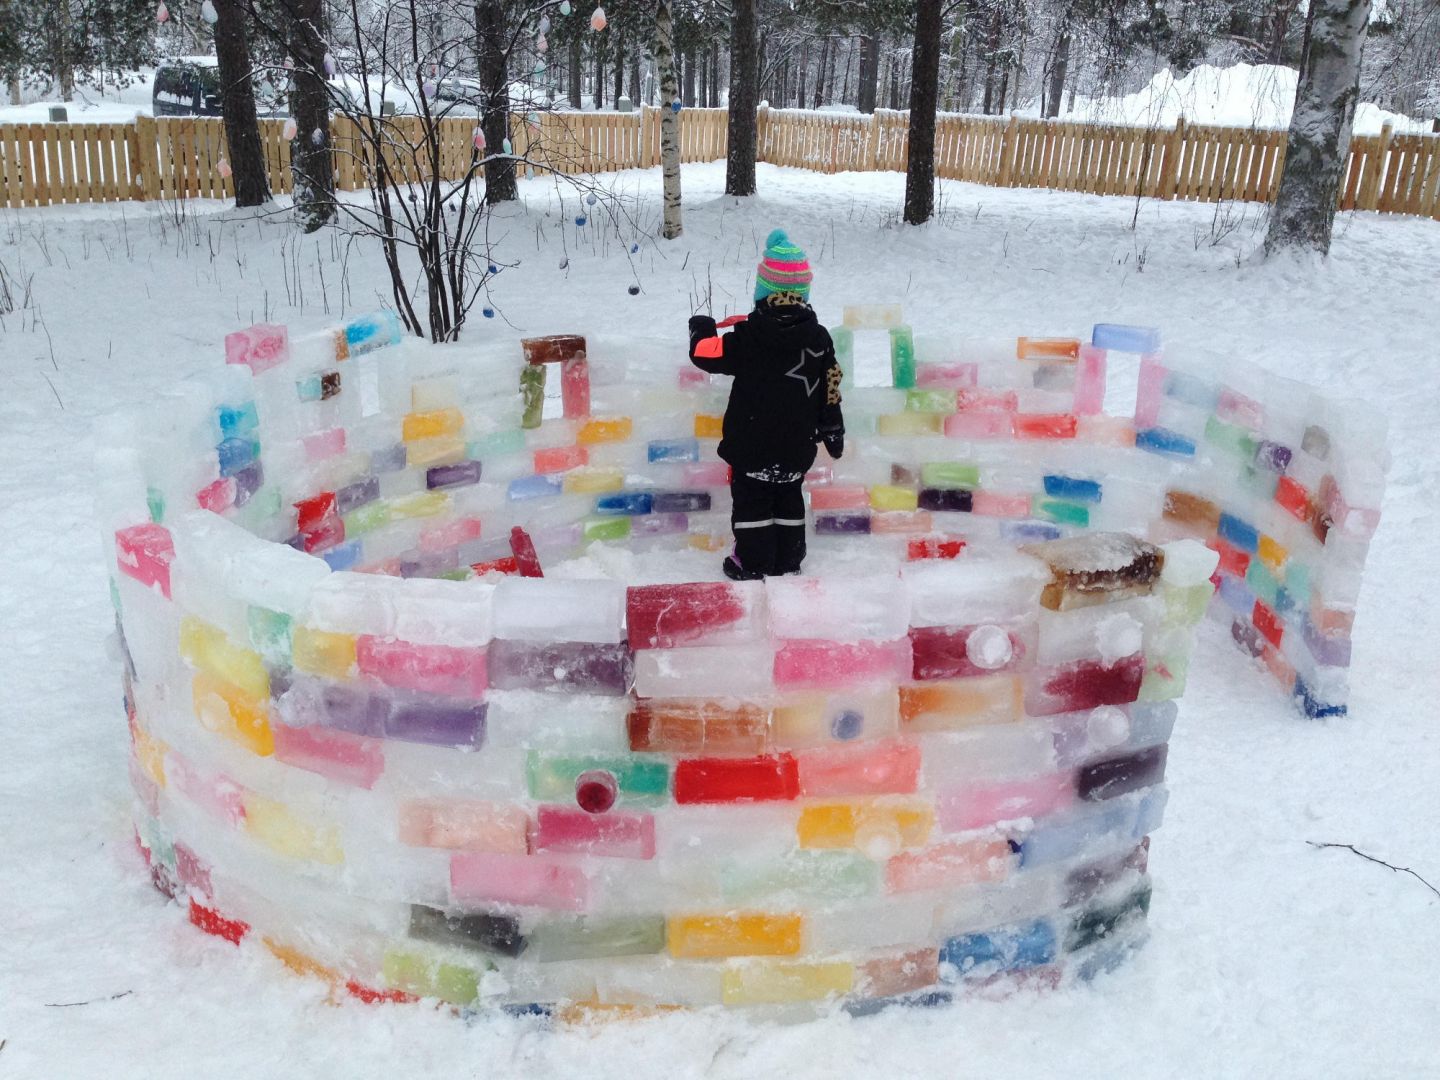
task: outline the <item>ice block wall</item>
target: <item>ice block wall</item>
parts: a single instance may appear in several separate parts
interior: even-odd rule
[[[718,549],[728,542],[728,470],[714,455],[726,392],[665,345],[560,336],[466,348],[408,343],[383,315],[302,340],[262,326],[227,338],[225,367],[140,416],[102,429],[103,499],[131,738],[136,833],[154,880],[204,931],[254,946],[365,1001],[437,999],[453,1005],[563,1012],[719,1005],[785,1016],[943,1002],[966,989],[1085,976],[1117,962],[1142,936],[1151,890],[1145,861],[1165,804],[1164,761],[1196,624],[1211,599],[1217,555],[1191,538],[1152,544],[1181,464],[1136,450],[1133,424],[1100,413],[1107,350],[1066,338],[979,345],[917,338],[890,313],[856,308],[841,354],[881,342],[900,386],[847,393],[848,452],[808,476],[814,563],[835,573],[754,583],[636,584],[618,580],[528,576],[600,541],[645,550]],[[1116,348],[1151,350],[1135,333]]]
[[[1163,518],[1153,536],[1197,536],[1218,553],[1216,615],[1228,624],[1236,645],[1260,662],[1307,716],[1327,717],[1346,713],[1353,620],[1370,539],[1378,525],[1388,463],[1385,419],[1362,405],[1331,399],[1304,385],[1236,362],[1200,362],[1155,352],[1141,362],[1135,419],[1137,447],[1182,465],[1166,491]],[[1096,343],[1105,342],[1105,328],[1097,326]]]

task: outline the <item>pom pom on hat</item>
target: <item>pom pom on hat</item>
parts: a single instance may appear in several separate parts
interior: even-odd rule
[[[765,252],[757,268],[755,294],[754,299],[758,303],[772,294],[785,292],[794,293],[808,300],[813,275],[804,251],[793,243],[783,229],[776,228],[767,236]]]

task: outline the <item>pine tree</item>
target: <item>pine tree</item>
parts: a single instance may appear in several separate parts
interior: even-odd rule
[[[221,88],[221,100],[229,161],[233,174],[236,206],[241,208],[259,206],[269,202],[271,195],[258,125],[247,26],[248,13],[241,0],[213,0],[217,19],[213,29]]]
[[[475,11],[482,104],[482,129],[485,137],[487,158],[485,165],[486,199],[490,204],[516,200],[518,196],[514,159],[500,153],[504,142],[509,136],[510,119],[507,38],[504,7],[501,0],[478,0]]]
[[[942,23],[942,0],[919,0],[913,53],[904,220],[910,224],[922,224],[931,218],[934,206],[934,154]]]
[[[728,136],[726,182],[726,195],[748,196],[756,193],[757,123],[758,85],[755,0],[734,0],[731,36],[731,65],[728,116]]]
[[[292,171],[294,179],[294,202],[301,227],[307,233],[316,231],[334,219],[336,212],[334,176],[331,152],[329,102],[325,68],[327,51],[322,32],[324,21],[324,0],[282,0],[288,18],[289,50],[294,63],[290,110],[299,130],[292,146]]]

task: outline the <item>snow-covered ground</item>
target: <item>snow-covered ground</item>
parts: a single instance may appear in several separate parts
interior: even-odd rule
[[[1213,626],[1206,626],[1170,754],[1168,819],[1154,839],[1152,941],[1129,966],[1077,990],[788,1028],[746,1025],[733,1016],[698,1014],[561,1031],[510,1018],[464,1021],[420,1007],[327,1006],[321,985],[292,976],[258,946],[238,949],[197,932],[150,887],[129,841],[119,666],[105,652],[111,617],[91,500],[92,421],[220,361],[223,332],[267,317],[307,332],[379,303],[387,290],[376,253],[326,234],[298,239],[281,220],[237,216],[218,204],[132,204],[12,211],[0,215],[0,617],[0,1077],[50,1078],[344,1076],[626,1077],[1043,1076],[1407,1078],[1436,1075],[1435,1017],[1440,1014],[1440,898],[1414,878],[1305,841],[1341,841],[1440,882],[1438,609],[1431,593],[1440,469],[1434,434],[1440,354],[1433,325],[1440,224],[1359,214],[1342,218],[1329,263],[1257,262],[1245,257],[1261,238],[1257,208],[1145,202],[1118,199],[946,184],[940,221],[918,230],[896,224],[904,178],[896,174],[816,175],[761,166],[761,196],[742,205],[721,196],[721,166],[686,166],[687,234],[676,243],[647,240],[631,265],[613,231],[577,229],[551,181],[524,182],[525,208],[506,212],[497,255],[521,263],[495,280],[495,322],[475,321],[473,335],[559,330],[684,335],[685,319],[708,293],[717,315],[746,306],[760,242],[778,224],[810,251],[821,318],[837,320],[843,302],[902,300],[917,329],[970,335],[1079,334],[1097,320],[1161,324],[1172,344],[1220,348],[1346,396],[1368,399],[1389,413],[1394,464],[1357,621],[1351,717],[1322,724],[1300,720]],[[658,172],[611,177],[642,227],[655,226]]]
[[[1095,98],[1078,96],[1072,107],[1067,96],[1063,118],[1097,122],[1172,127],[1180,116],[1195,124],[1287,129],[1290,123],[1298,77],[1296,69],[1276,65],[1239,63],[1225,67],[1202,64],[1180,77],[1169,67],[1158,72],[1145,87],[1128,95]],[[1387,122],[1398,132],[1430,131],[1430,121],[1389,112],[1372,103],[1361,101],[1357,106],[1353,129],[1359,134],[1378,134]],[[1038,115],[1038,102],[1021,111],[1023,115]]]

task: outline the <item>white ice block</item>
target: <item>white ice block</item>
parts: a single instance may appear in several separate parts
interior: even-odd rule
[[[1135,598],[1117,603],[1056,612],[1042,609],[1039,620],[1039,639],[1036,662],[1043,667],[1064,664],[1083,659],[1098,658],[1108,665],[1140,651],[1145,643],[1147,632],[1161,623],[1164,613],[1163,601],[1157,596]]]
[[[1017,724],[991,725],[958,732],[928,733],[919,737],[922,745],[922,787],[928,790],[943,789],[964,782],[1040,776],[1055,770],[1055,755],[1050,727],[1041,721]]]
[[[335,572],[319,582],[312,591],[302,616],[304,624],[314,629],[335,633],[364,634],[387,637],[395,635],[396,605],[401,594],[410,582],[381,575],[347,572]]]
[[[778,638],[840,641],[873,640],[892,640],[904,636],[909,626],[910,604],[903,581],[894,573],[846,577],[771,577],[765,581],[771,633]]]
[[[1164,559],[1161,580],[1167,585],[1183,588],[1199,585],[1209,580],[1218,563],[1218,553],[1195,539],[1182,539],[1163,545]]]
[[[626,721],[630,706],[630,699],[579,694],[557,695],[529,691],[493,689],[487,692],[486,747],[518,747],[534,750],[600,753],[629,753]]]
[[[909,564],[901,572],[908,589],[911,608],[909,623],[914,626],[963,626],[986,622],[1000,622],[1026,614],[1037,608],[1041,591],[1050,578],[1049,569],[1040,560],[1016,553],[1000,552],[967,552],[959,558],[948,560],[926,560]]]
[[[493,637],[493,604],[496,585],[481,581],[455,581],[443,579],[414,579],[405,581],[394,597],[395,622],[394,631],[397,638],[418,644],[475,647],[486,645]]]
[[[1066,897],[1065,882],[1068,867],[1021,870],[1002,883],[976,885],[947,894],[938,905],[935,919],[937,936],[943,938],[982,931],[1051,914],[1063,905]]]
[[[621,582],[606,580],[508,578],[496,587],[494,597],[495,636],[506,639],[545,642],[617,643],[624,640],[625,585]]]
[[[921,894],[916,896],[894,896],[869,902],[850,903],[809,913],[806,920],[804,949],[811,954],[838,953],[905,945],[927,945],[934,941],[936,904],[934,895]]]
[[[726,698],[752,698],[769,694],[774,688],[774,649],[764,645],[736,645],[642,650],[635,654],[635,693],[641,697]]]

